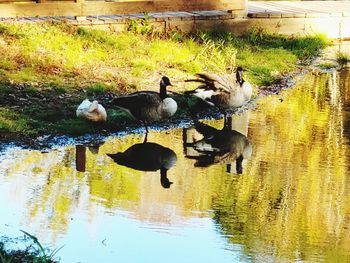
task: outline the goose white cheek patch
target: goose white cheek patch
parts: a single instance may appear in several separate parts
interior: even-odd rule
[[[171,98],[165,98],[163,101],[163,108],[167,113],[168,116],[171,116],[175,114],[177,110],[177,103]]]

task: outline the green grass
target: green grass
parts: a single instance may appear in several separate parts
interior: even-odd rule
[[[46,133],[82,134],[88,132],[122,129],[126,125],[135,122],[107,107],[109,118],[106,124],[98,125],[75,119],[75,109],[84,98],[98,99],[108,107],[107,94],[123,94],[146,89],[156,90],[161,76],[168,75],[176,86],[171,88],[179,93],[192,87],[183,81],[202,71],[218,73],[230,72],[236,65],[242,65],[246,71],[246,78],[256,86],[269,85],[280,81],[281,77],[296,71],[299,60],[308,61],[318,54],[319,50],[327,44],[322,36],[294,38],[265,33],[261,30],[253,30],[241,38],[227,32],[199,32],[187,34],[176,32],[161,34],[155,32],[147,21],[134,21],[129,25],[129,32],[117,33],[86,29],[63,23],[48,22],[44,23],[0,23],[0,57],[0,132],[17,133],[31,136]],[[185,111],[180,111],[174,118],[186,116]]]
[[[337,58],[337,62],[341,65],[344,65],[350,62],[350,54],[347,54],[342,52],[338,52],[337,55],[336,60]]]
[[[25,262],[40,263],[52,263],[59,262],[55,260],[57,254],[61,248],[55,249],[53,251],[49,251],[45,249],[36,237],[22,230],[21,231],[33,242],[24,250],[14,250],[10,251],[5,248],[5,244],[2,240],[0,243],[0,263],[21,263]]]
[[[268,85],[279,81],[282,76],[296,70],[298,61],[308,61],[318,55],[320,50],[326,46],[328,42],[324,36],[318,35],[314,37],[291,37],[267,33],[262,30],[254,29],[242,37],[235,37],[232,33],[222,32],[203,33],[196,37],[204,40],[204,42],[208,40],[219,44],[215,46],[225,46],[225,48],[232,47],[237,50],[236,60],[236,64],[242,65],[248,72],[248,79],[256,85]]]
[[[28,124],[27,118],[26,118],[22,115],[18,113],[13,110],[5,108],[0,108],[0,130],[5,130],[17,133],[24,133],[29,134],[31,133],[31,129]]]
[[[325,70],[332,69],[336,68],[338,66],[334,63],[326,62],[325,63],[321,63],[317,65],[318,67]]]
[[[139,89],[154,82],[150,75],[167,74],[174,78],[183,78],[201,71],[224,72],[229,67],[240,64],[247,68],[254,83],[258,85],[266,84],[274,80],[273,75],[267,73],[277,70],[284,72],[294,70],[297,59],[308,59],[316,55],[319,49],[323,47],[325,42],[321,37],[288,38],[283,36],[268,34],[255,29],[241,39],[227,32],[209,33],[199,33],[186,35],[175,32],[170,33],[166,36],[143,34],[134,34],[145,31],[132,26],[133,32],[115,33],[107,33],[103,31],[79,28],[63,23],[48,22],[40,24],[0,24],[0,41],[6,43],[0,52],[2,57],[0,69],[3,73],[2,81],[10,80],[16,83],[30,82],[53,86],[61,86],[67,88],[80,88],[95,84],[107,85],[118,92],[120,87],[119,83],[131,83]]]

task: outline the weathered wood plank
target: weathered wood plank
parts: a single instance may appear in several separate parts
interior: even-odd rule
[[[2,2],[3,3],[9,3],[18,2],[20,1],[18,0],[0,0],[0,6]],[[21,0],[20,2],[35,2],[35,0]]]
[[[78,16],[101,15],[126,14],[149,12],[183,11],[208,10],[244,10],[245,6],[245,0],[222,0],[218,1],[206,0],[198,0],[188,1],[184,0],[172,1],[156,0],[154,1],[115,2],[86,1],[68,2],[63,3],[57,2],[30,3],[18,4],[14,3],[8,4],[9,3],[0,4],[0,17],[52,16]]]
[[[0,6],[1,7],[2,5],[1,4],[4,3],[15,3],[19,4],[23,2],[30,2],[34,3],[43,2],[57,2],[55,3],[62,2],[68,2],[66,1],[74,2],[74,0],[0,0]],[[104,2],[106,1],[104,0],[100,0]]]
[[[67,2],[63,4],[61,3],[56,3],[46,2],[44,3],[8,4],[1,4],[0,9],[0,17],[22,17],[45,16],[82,16],[82,9],[80,4],[72,2]]]
[[[177,0],[173,1],[165,0],[154,0],[155,5],[161,8],[167,8],[168,11],[185,11],[206,10],[240,10],[245,8],[245,0]],[[157,11],[162,11],[160,10],[154,10]]]

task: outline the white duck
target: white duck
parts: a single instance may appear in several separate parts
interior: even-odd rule
[[[89,121],[98,122],[106,121],[107,119],[107,114],[105,108],[95,100],[91,102],[87,99],[85,99],[78,107],[76,111],[77,118],[78,117],[83,118],[89,120]]]

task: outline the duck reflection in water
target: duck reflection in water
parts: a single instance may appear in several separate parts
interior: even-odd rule
[[[228,164],[228,169],[230,169],[230,163],[234,161],[236,162],[236,174],[242,174],[243,170],[242,163],[244,159],[250,159],[252,152],[252,146],[247,137],[236,130],[231,130],[230,128],[229,122],[220,130],[200,122],[196,121],[194,127],[189,129],[184,129],[183,139],[184,147],[184,151],[186,158],[192,159],[196,160],[195,165],[197,167],[207,167],[213,164],[222,163]],[[196,138],[200,135],[200,139]]]
[[[177,160],[177,156],[174,151],[168,148],[162,146],[158,144],[144,141],[145,142],[132,145],[132,146],[123,152],[119,152],[115,154],[106,154],[110,157],[117,163],[121,165],[141,171],[155,171],[160,170],[160,181],[163,188],[169,188],[173,182],[170,182],[167,176],[167,171],[173,166],[174,166]]]

